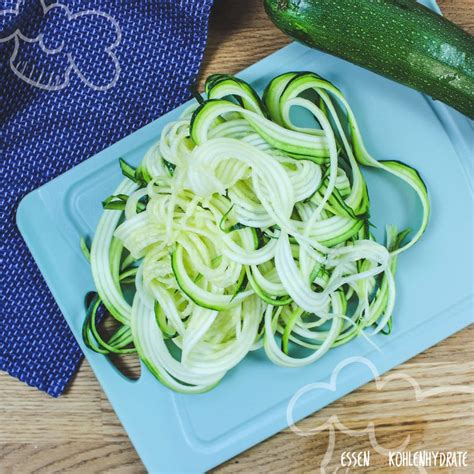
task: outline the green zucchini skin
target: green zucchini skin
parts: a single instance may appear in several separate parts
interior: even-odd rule
[[[441,16],[413,0],[264,0],[267,13],[278,28],[302,43],[348,60],[356,64],[425,93],[438,100],[442,101],[474,119],[474,37]]]

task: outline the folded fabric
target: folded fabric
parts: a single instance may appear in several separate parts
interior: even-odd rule
[[[41,0],[0,1],[0,102],[1,130],[0,137],[1,181],[0,230],[1,282],[0,369],[53,396],[60,395],[77,368],[82,354],[15,226],[15,213],[19,201],[29,192],[185,101],[189,96],[189,86],[195,79],[200,65],[207,36],[207,24],[212,0],[135,0],[127,2],[116,0],[62,0],[58,3]]]

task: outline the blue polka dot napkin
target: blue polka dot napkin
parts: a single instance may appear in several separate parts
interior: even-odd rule
[[[59,311],[15,225],[15,212],[20,199],[34,189],[189,99],[189,86],[197,75],[206,41],[208,19],[212,0],[88,0],[61,0],[57,2],[42,0],[0,0],[0,158],[1,162],[0,247],[1,272],[0,369],[53,396],[59,396],[76,370],[82,354]]]

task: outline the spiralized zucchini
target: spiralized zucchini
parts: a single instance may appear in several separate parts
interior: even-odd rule
[[[90,249],[90,263],[98,294],[89,307],[83,333],[87,345],[100,353],[135,351],[159,381],[176,391],[194,393],[211,389],[251,351],[263,347],[270,361],[286,367],[298,367],[314,362],[331,349],[356,337],[390,332],[395,299],[395,276],[397,255],[417,242],[428,224],[429,204],[426,187],[415,169],[399,162],[374,160],[365,148],[353,113],[342,93],[335,86],[315,74],[290,72],[277,77],[268,84],[262,100],[246,82],[228,75],[212,75],[206,82],[207,99],[187,109],[180,118],[164,127],[160,141],[151,147],[136,170],[121,159],[120,163],[125,179],[103,204],[105,208]],[[387,225],[385,245],[376,241],[370,230],[369,196],[360,165],[377,168],[406,182],[418,194],[424,211],[421,226],[407,242],[408,230],[398,232],[394,225]],[[107,342],[97,331],[97,318],[102,306],[121,326]],[[314,127],[301,127],[292,119],[295,106],[313,118]]]

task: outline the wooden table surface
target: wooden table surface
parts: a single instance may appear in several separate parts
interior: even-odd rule
[[[105,472],[144,472],[144,468],[85,360],[66,394],[56,400],[4,374],[0,373],[0,473]],[[350,429],[363,429],[369,421],[374,422],[378,443],[387,448],[395,448],[409,435],[409,450],[469,451],[467,472],[474,472],[474,419],[472,395],[452,392],[428,397],[420,401],[415,400],[413,391],[406,381],[391,382],[383,391],[378,391],[374,383],[370,383],[303,421],[298,426],[308,429],[317,426],[331,415],[335,415]],[[272,25],[265,15],[260,0],[216,0],[210,24],[209,40],[201,77],[213,72],[237,72],[288,43],[288,39]],[[318,470],[328,447],[328,433],[324,432],[316,436],[302,437],[286,430],[220,466],[214,472],[308,472]],[[472,386],[474,379],[474,326],[457,334],[406,363],[390,373],[405,373],[415,378],[423,390],[449,385]],[[387,459],[373,450],[367,436],[355,437],[337,432],[334,453],[328,465],[328,472],[332,472],[340,466],[341,451],[371,450],[371,466],[363,470],[413,472],[415,468],[401,469],[387,468]],[[470,32],[474,33],[474,0],[440,0],[440,6],[446,16]],[[449,472],[461,472],[455,468]]]

